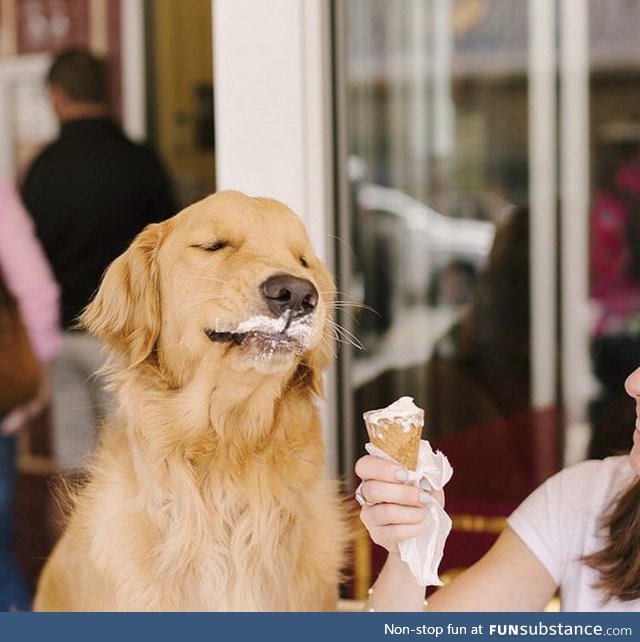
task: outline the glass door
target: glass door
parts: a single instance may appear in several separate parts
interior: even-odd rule
[[[456,471],[446,496],[455,525],[442,568],[453,571],[472,562],[488,547],[504,524],[504,517],[538,484],[563,465],[591,455],[605,456],[630,444],[635,409],[622,390],[623,377],[640,362],[640,258],[640,208],[640,111],[639,1],[530,0],[337,0],[334,5],[337,135],[338,218],[340,285],[347,303],[340,322],[362,344],[341,346],[343,469],[349,474],[367,439],[361,413],[409,394],[426,410],[425,437],[448,455]]]
[[[527,4],[514,0],[461,1],[445,0],[346,0],[337,4],[339,96],[343,117],[341,163],[344,200],[341,235],[348,238],[349,253],[342,251],[342,289],[361,305],[341,320],[363,345],[345,355],[344,394],[347,471],[367,440],[361,414],[409,394],[426,412],[425,437],[449,456],[456,472],[448,490],[448,507],[457,523],[443,568],[460,568],[472,562],[502,525],[502,518],[557,465],[560,450],[553,420],[544,422],[545,440],[538,433],[542,424],[531,399],[530,221],[528,35]],[[555,413],[554,399],[541,411]],[[544,458],[535,444],[546,441]]]

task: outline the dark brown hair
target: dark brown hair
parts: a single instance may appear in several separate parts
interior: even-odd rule
[[[640,480],[636,480],[627,490],[623,492],[603,519],[601,525],[606,532],[606,544],[602,549],[590,555],[584,556],[581,560],[599,573],[599,580],[594,587],[604,592],[605,602],[614,597],[621,601],[632,601],[640,598]]]
[[[56,57],[48,73],[47,80],[50,85],[62,88],[70,99],[77,102],[92,103],[106,103],[108,99],[106,66],[104,61],[85,49],[79,48],[74,48],[63,51]]]

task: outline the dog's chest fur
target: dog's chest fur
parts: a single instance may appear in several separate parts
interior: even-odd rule
[[[334,607],[342,560],[344,537],[343,520],[335,486],[322,480],[321,469],[311,477],[310,471],[291,470],[287,475],[287,467],[305,468],[316,465],[299,455],[280,468],[267,456],[256,457],[239,475],[224,457],[210,456],[198,466],[186,466],[181,457],[163,463],[163,481],[155,479],[132,495],[129,476],[135,474],[129,462],[121,462],[118,472],[122,479],[113,476],[95,482],[103,487],[94,492],[102,501],[101,524],[94,524],[91,551],[93,561],[112,586],[118,604],[111,605],[114,609],[157,610],[207,610],[223,611],[326,610]]]

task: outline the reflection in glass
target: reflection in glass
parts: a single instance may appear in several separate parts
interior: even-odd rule
[[[358,333],[367,350],[355,355],[353,382],[362,403],[357,404],[356,415],[370,404],[384,405],[400,394],[412,394],[424,405],[434,384],[426,379],[434,359],[463,358],[458,329],[472,301],[493,244],[496,227],[508,222],[511,204],[527,201],[526,16],[521,3],[502,0],[492,2],[402,1],[390,3],[353,0],[346,3],[349,158],[348,168],[353,203],[352,236],[356,259],[353,277],[353,293],[378,314],[360,314]],[[429,404],[429,435],[447,434],[453,427],[446,410],[436,412]],[[485,331],[485,335],[509,329],[509,319],[502,318],[503,327]],[[526,288],[526,264],[522,287]]]
[[[517,0],[346,0],[342,5],[345,37],[344,68],[348,160],[344,168],[350,189],[350,229],[353,252],[350,280],[350,296],[363,304],[352,327],[365,348],[353,355],[351,373],[356,458],[367,440],[361,413],[388,404],[403,395],[411,395],[426,412],[425,435],[451,458],[456,473],[448,488],[448,506],[454,515],[470,514],[491,517],[507,514],[538,483],[536,457],[553,462],[557,456],[552,423],[545,427],[550,452],[541,453],[536,433],[540,428],[530,408],[529,299],[527,61],[527,4]],[[468,564],[481,554],[495,533],[471,542],[453,537],[443,568]]]

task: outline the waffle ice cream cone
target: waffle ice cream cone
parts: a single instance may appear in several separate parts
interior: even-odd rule
[[[408,469],[415,471],[417,467],[420,442],[424,423],[424,411],[415,405],[411,397],[402,397],[392,404],[383,409],[368,411],[363,415],[371,443]]]

